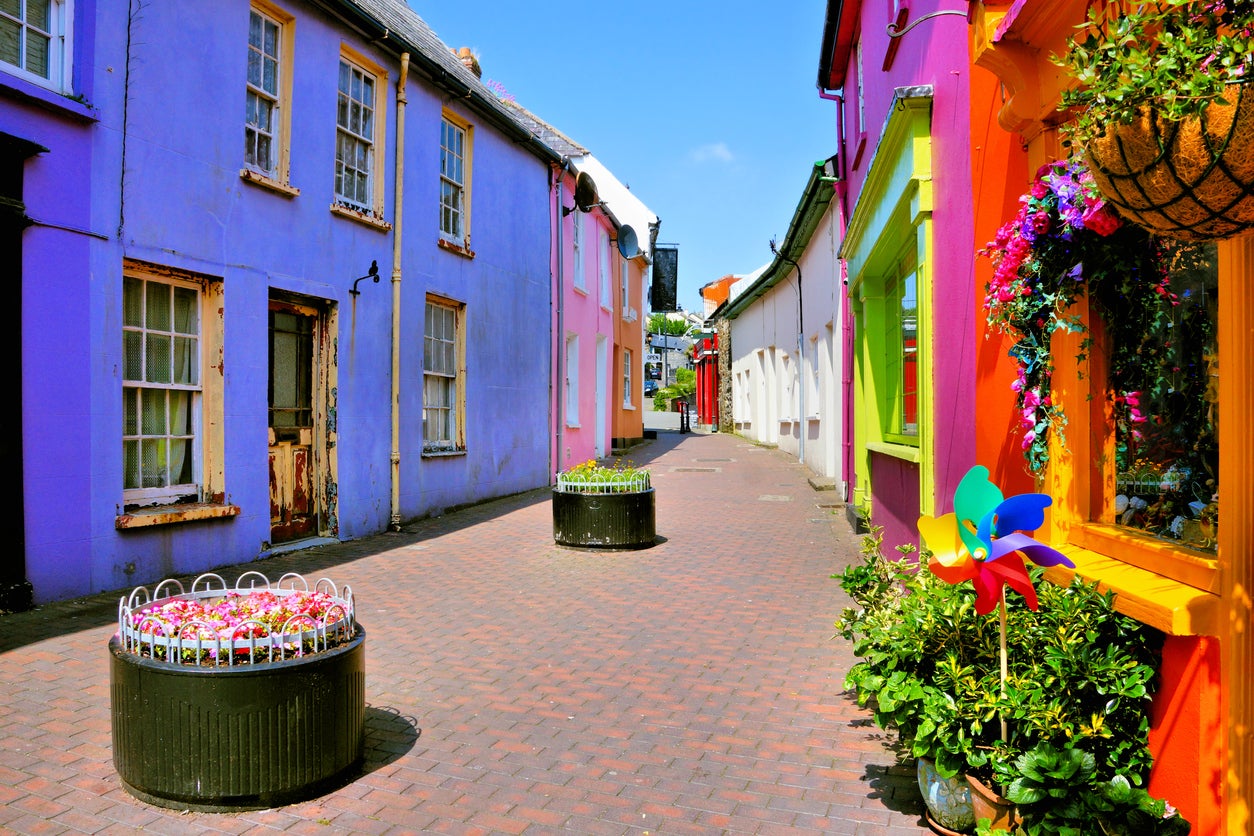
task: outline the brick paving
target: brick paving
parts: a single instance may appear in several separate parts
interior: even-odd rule
[[[271,558],[253,566],[275,577],[289,570],[352,585],[367,634],[366,755],[361,773],[345,786],[313,801],[268,810],[223,814],[178,812],[143,804],[124,791],[112,765],[106,642],[114,629],[118,592],[0,617],[0,831],[18,833],[411,833],[502,834],[807,833],[903,836],[927,832],[912,775],[841,686],[853,655],[832,624],[846,601],[831,574],[856,558],[858,543],[828,492],[815,492],[794,458],[729,435],[664,433],[630,457],[654,471],[659,545],[637,552],[593,553],[554,546],[547,490],[535,491],[407,525],[403,531]]]

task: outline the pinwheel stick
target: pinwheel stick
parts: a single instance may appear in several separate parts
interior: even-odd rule
[[[999,606],[1000,636],[1000,667],[1001,697],[1004,705],[1007,694],[1008,666],[1007,637],[1007,611],[1005,586],[1001,590]],[[1004,713],[999,712],[1001,738],[1004,742],[1008,737],[1007,723]]]

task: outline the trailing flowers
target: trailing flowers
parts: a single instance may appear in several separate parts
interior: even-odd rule
[[[1072,307],[1086,292],[1100,313],[1117,312],[1120,317],[1135,315],[1173,303],[1160,244],[1141,228],[1124,223],[1100,195],[1087,168],[1080,161],[1060,161],[1039,168],[1029,192],[1021,196],[1016,217],[1004,225],[980,253],[993,261],[994,273],[983,301],[989,327],[1011,338],[1010,356],[1017,362],[1017,376],[1011,387],[1014,393],[1023,453],[1030,471],[1039,473],[1049,461],[1049,441],[1052,434],[1063,436],[1067,418],[1053,396],[1050,339],[1056,331],[1083,332],[1084,326]],[[1120,363],[1116,356],[1110,381],[1117,411],[1131,424],[1143,419],[1138,410],[1134,363]],[[1092,341],[1084,339],[1079,359],[1084,359]]]

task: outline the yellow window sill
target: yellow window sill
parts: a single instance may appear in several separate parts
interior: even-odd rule
[[[1067,585],[1076,574],[1088,582],[1098,581],[1101,591],[1111,590],[1116,593],[1115,605],[1117,610],[1143,623],[1175,636],[1210,636],[1219,635],[1221,600],[1218,595],[1074,545],[1059,548],[1077,565],[1074,570],[1059,566],[1046,570],[1045,577],[1054,584]]]
[[[916,463],[920,462],[920,453],[917,447],[899,444],[880,442],[869,442],[865,445],[869,451]]]
[[[241,509],[235,504],[206,503],[149,506],[115,516],[115,528],[121,530],[183,523],[201,520],[224,518],[237,516]]]

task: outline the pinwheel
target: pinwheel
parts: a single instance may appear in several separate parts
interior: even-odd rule
[[[921,516],[918,523],[919,533],[933,555],[929,562],[931,571],[949,584],[972,581],[977,593],[976,611],[982,615],[991,612],[1002,599],[1004,587],[1009,586],[1024,596],[1027,606],[1036,611],[1037,599],[1023,556],[1040,566],[1075,566],[1066,556],[1022,532],[1038,529],[1044,522],[1043,509],[1053,502],[1049,496],[1037,493],[1023,494],[1005,498],[999,488],[989,481],[987,468],[975,465],[961,480],[954,494],[954,512],[940,517]]]
[[[919,534],[932,553],[928,566],[936,576],[951,584],[972,581],[977,593],[975,611],[982,615],[999,608],[1000,634],[1001,694],[1005,699],[1008,674],[1005,590],[1006,585],[1022,594],[1028,607],[1035,612],[1038,605],[1036,593],[1022,556],[1043,567],[1062,565],[1074,568],[1074,563],[1063,554],[1023,533],[1037,530],[1044,522],[1043,510],[1053,502],[1049,496],[1037,493],[1016,495],[1006,499],[998,487],[989,481],[987,468],[975,465],[961,480],[954,494],[954,512],[940,517],[921,516],[918,523]],[[1000,718],[1002,739],[1008,738],[1005,716]]]

